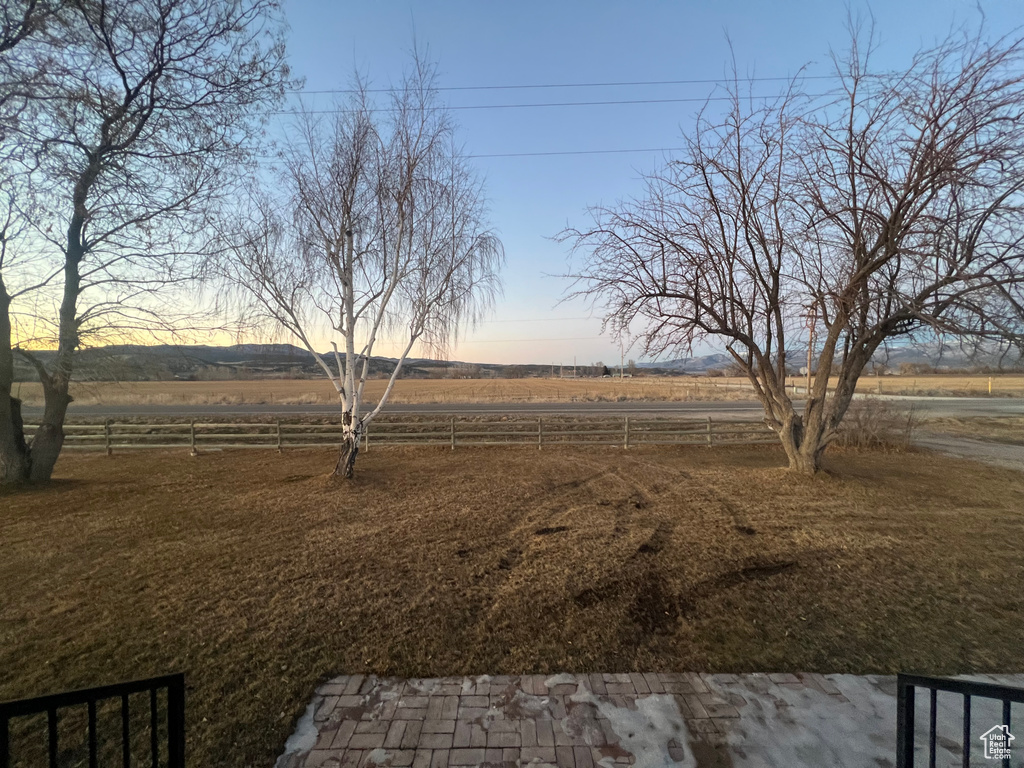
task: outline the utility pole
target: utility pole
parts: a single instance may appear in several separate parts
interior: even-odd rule
[[[620,338],[620,380],[624,379],[624,356],[622,343]]]
[[[576,356],[574,356],[573,369],[573,377],[575,380],[576,376]]]
[[[807,326],[809,330],[807,361],[806,390],[807,400],[810,396],[812,359],[813,352],[816,321],[816,304],[812,304],[809,308],[809,314],[807,317]]]

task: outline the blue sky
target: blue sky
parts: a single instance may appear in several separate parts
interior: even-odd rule
[[[310,91],[346,87],[355,68],[367,74],[375,87],[387,87],[408,63],[414,38],[439,65],[441,87],[502,86],[720,79],[730,65],[730,40],[741,75],[786,78],[806,65],[808,75],[829,75],[828,49],[845,47],[847,4],[830,0],[773,2],[742,0],[714,2],[435,2],[286,0],[291,67]],[[569,271],[567,248],[550,239],[568,224],[584,224],[587,204],[608,203],[638,192],[639,171],[654,167],[665,155],[659,151],[621,154],[476,158],[474,162],[487,181],[493,223],[504,241],[507,259],[504,296],[489,319],[455,348],[453,358],[483,362],[532,363],[618,363],[619,344],[600,332],[600,318],[580,303],[559,304],[568,283],[556,275]],[[712,82],[673,85],[525,88],[444,91],[445,99],[455,112],[469,154],[490,154],[665,148],[678,147],[700,103],[716,89]],[[905,0],[901,2],[849,5],[853,14],[873,12],[881,45],[874,64],[881,70],[905,65],[914,51],[946,35],[953,23],[978,20],[976,4],[967,0]],[[1024,4],[1018,0],[982,1],[989,33],[1002,34],[1024,24]],[[505,108],[498,105],[692,98],[676,103],[562,107]],[[779,84],[762,82],[759,91],[772,94]]]

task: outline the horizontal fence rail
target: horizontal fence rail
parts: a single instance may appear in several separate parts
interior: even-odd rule
[[[361,437],[363,451],[374,445],[413,445],[457,447],[497,445],[521,445],[541,447],[562,445],[605,445],[629,448],[644,445],[747,445],[777,442],[776,434],[762,422],[630,418],[572,419],[546,418],[488,421],[451,417],[416,421],[382,420],[372,422]],[[314,424],[276,420],[259,422],[216,422],[124,423],[112,421],[92,424],[66,424],[64,448],[72,450],[116,452],[144,449],[185,449],[193,452],[239,448],[272,449],[327,447],[338,446],[343,436],[340,424]],[[37,425],[25,425],[26,435],[34,434]]]
[[[21,721],[25,724],[17,744],[37,749],[42,743],[39,732],[29,726],[35,725],[46,733],[46,764],[52,768],[66,764],[76,753],[92,768],[114,764],[110,753],[114,748],[122,766],[144,765],[185,768],[185,696],[184,673],[165,676],[0,703],[0,768],[8,768],[12,765],[12,721],[45,715],[45,724]],[[145,728],[137,729],[134,740],[131,728],[133,712],[144,720]],[[146,699],[139,712],[129,704],[131,697]],[[108,706],[99,718],[98,709],[104,702],[113,704],[114,712]],[[145,757],[137,752],[133,763],[133,744],[149,754]],[[43,765],[29,755],[27,765]],[[13,756],[19,764],[24,764],[19,750]],[[66,720],[71,722],[63,730],[60,725]],[[102,725],[114,726],[101,729]]]
[[[945,692],[962,697],[962,730],[960,736],[961,766],[970,768],[972,744],[977,740],[972,737],[972,699],[978,698],[1002,702],[1001,723],[992,723],[983,737],[999,739],[1001,733],[1002,743],[1008,748],[1002,756],[990,757],[989,753],[999,750],[986,743],[986,754],[981,764],[1010,768],[1011,712],[1012,704],[1024,704],[1024,689],[988,683],[945,678],[898,674],[897,679],[897,768],[915,768],[915,729],[916,689],[920,688],[928,692],[929,702],[928,739],[928,767],[933,768],[937,765],[937,714],[938,692]],[[995,738],[989,734],[999,731]]]

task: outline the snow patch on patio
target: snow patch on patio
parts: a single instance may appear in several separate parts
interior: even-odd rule
[[[468,677],[463,680],[462,685],[462,692],[464,695],[473,693],[474,689],[478,686],[484,684],[489,684],[493,677],[487,674],[476,677]]]
[[[559,673],[545,680],[546,687],[550,689],[556,685],[565,684],[576,684],[580,682],[580,678],[574,675],[566,673]]]
[[[319,703],[315,701],[308,705],[305,712],[298,720],[295,731],[286,741],[283,753],[275,763],[275,767],[284,765],[290,755],[299,752],[308,752],[315,746],[318,736],[318,729],[314,721],[314,716]]]
[[[894,766],[896,744],[896,677],[875,675],[861,676],[835,674],[825,676],[848,701],[843,701],[809,687],[762,686],[761,675],[741,675],[737,682],[725,682],[710,674],[703,678],[713,693],[725,697],[736,693],[748,702],[740,711],[740,717],[732,722],[726,737],[733,768],[760,768],[766,765],[796,768],[869,768]],[[962,695],[939,693],[937,704],[937,756],[942,765],[959,764],[962,733]],[[979,735],[1002,719],[999,702],[977,698],[972,703],[972,758],[983,764]],[[915,743],[918,760],[926,762],[928,737],[927,693],[919,691],[915,730]],[[984,681],[1020,686],[1024,679],[1020,676],[998,676]],[[983,681],[987,676],[969,676]]]
[[[569,697],[571,702],[593,705],[603,717],[607,719],[619,740],[620,746],[634,756],[636,768],[663,768],[668,765],[680,768],[699,768],[690,747],[690,735],[674,697],[667,694],[653,694],[636,699],[636,710],[620,707],[605,699],[600,699],[581,687],[576,694]],[[675,741],[684,756],[678,760],[669,754],[669,741]],[[601,765],[610,766],[615,762],[611,757],[600,760]]]

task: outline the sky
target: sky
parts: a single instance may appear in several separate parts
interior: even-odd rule
[[[565,227],[587,223],[586,206],[612,203],[638,193],[641,173],[666,160],[693,123],[694,115],[729,69],[734,55],[740,76],[786,79],[805,67],[809,76],[829,75],[829,49],[842,50],[849,37],[845,27],[848,12],[873,15],[880,45],[874,63],[880,70],[906,65],[913,52],[944,37],[953,24],[978,21],[977,2],[965,0],[908,0],[871,4],[825,0],[708,0],[704,2],[592,2],[520,0],[516,2],[437,2],[285,0],[290,67],[310,91],[346,88],[356,68],[377,88],[399,81],[414,43],[438,64],[443,97],[460,125],[459,136],[486,183],[493,224],[505,246],[504,292],[488,319],[465,336],[448,357],[471,362],[618,365],[620,356],[644,360],[639,348],[622,350],[611,333],[601,334],[601,314],[580,301],[562,302],[571,283],[562,276],[573,268],[567,246],[552,238]],[[989,32],[998,36],[1024,24],[1024,4],[1017,0],[981,0]],[[647,101],[663,102],[574,106],[520,106],[572,102]],[[783,84],[765,79],[754,91],[772,96]],[[635,84],[666,81],[703,81],[654,85]],[[532,154],[586,152],[602,154]]]

